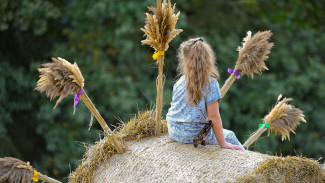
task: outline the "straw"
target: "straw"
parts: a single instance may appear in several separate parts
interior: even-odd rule
[[[173,7],[172,6],[170,0],[161,2],[161,0],[157,0],[157,6],[155,7],[151,6],[147,9],[153,13],[146,13],[146,19],[144,28],[140,29],[145,33],[146,39],[141,41],[142,44],[146,44],[150,46],[155,49],[157,58],[158,58],[157,62],[158,66],[158,75],[156,85],[157,90],[156,105],[156,124],[157,128],[155,131],[156,135],[160,135],[160,131],[158,127],[161,126],[161,115],[163,103],[163,95],[164,79],[165,77],[163,73],[164,57],[165,52],[169,46],[169,42],[177,35],[183,30],[179,29],[175,29],[175,28],[180,12],[175,15],[174,13],[175,9],[175,3]]]
[[[43,68],[39,68],[38,71],[41,73],[40,78],[35,89],[40,92],[45,92],[46,94],[51,100],[58,96],[60,96],[55,105],[54,108],[61,102],[63,98],[70,94],[78,94],[78,95],[95,117],[103,129],[105,134],[110,142],[115,146],[118,153],[123,153],[124,149],[123,145],[116,139],[115,135],[109,127],[87,95],[83,90],[84,84],[84,79],[76,63],[73,65],[64,59],[60,58],[52,58],[53,62],[43,64]]]
[[[15,158],[11,157],[6,157],[4,158],[0,158],[0,182],[13,183],[30,183],[33,179],[35,180],[39,179],[50,183],[60,183],[60,182],[54,179],[42,174],[38,172],[31,166],[29,162],[25,162]]]
[[[147,137],[154,136],[156,128],[154,111],[152,110],[148,110],[150,111],[139,111],[137,115],[130,119],[128,123],[122,123],[122,125],[117,129],[117,133],[120,138],[124,140],[140,140],[143,138]],[[163,120],[160,127],[160,133],[162,134],[166,134],[167,132],[167,123]]]
[[[300,123],[300,121],[307,123],[303,115],[303,111],[296,107],[292,105],[290,105],[287,103],[293,99],[289,98],[283,98],[281,101],[282,95],[279,95],[278,98],[277,102],[273,109],[271,110],[269,114],[264,117],[263,122],[268,124],[270,128],[267,128],[265,124],[254,133],[249,138],[243,145],[248,147],[253,143],[258,140],[261,134],[268,130],[269,135],[271,131],[275,131],[276,133],[280,133],[282,137],[282,141],[287,139],[290,140],[290,132],[294,133],[295,135],[295,130]]]
[[[265,60],[269,57],[267,56],[270,52],[270,50],[273,46],[273,43],[268,41],[272,35],[271,31],[267,31],[257,32],[252,38],[249,30],[246,37],[243,40],[243,46],[236,49],[239,53],[238,59],[237,59],[234,71],[236,71],[240,74],[244,74],[253,78],[254,73],[261,74],[263,70],[268,70],[265,64]],[[227,92],[231,86],[238,76],[233,72],[226,81],[220,91],[222,97],[224,97]]]

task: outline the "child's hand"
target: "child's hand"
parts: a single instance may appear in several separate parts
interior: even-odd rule
[[[220,147],[227,149],[239,150],[243,150],[240,146],[231,144],[231,143],[226,142],[225,144]]]

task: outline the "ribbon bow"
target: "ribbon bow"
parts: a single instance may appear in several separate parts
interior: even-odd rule
[[[37,176],[38,172],[34,170],[34,174],[32,178],[32,179],[34,182],[38,182],[38,180]]]
[[[240,79],[241,75],[240,74],[237,70],[233,70],[229,68],[228,69],[228,73],[232,74],[233,72],[237,77],[237,79]]]
[[[159,51],[155,52],[152,56],[155,61],[156,59],[157,61],[158,55],[164,55],[165,52],[163,51]]]
[[[270,127],[268,123],[265,122],[264,124],[259,124],[259,128],[262,128],[264,125],[267,129],[268,128]]]
[[[80,95],[84,93],[85,92],[84,89],[82,89],[75,95],[74,102],[74,108],[75,108],[77,104],[78,104],[80,99]]]

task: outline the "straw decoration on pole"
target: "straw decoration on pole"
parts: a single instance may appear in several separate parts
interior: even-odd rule
[[[161,0],[157,0],[157,7],[148,7],[148,10],[153,13],[146,13],[146,20],[144,28],[140,29],[145,33],[146,39],[141,41],[142,44],[146,44],[150,46],[155,49],[155,53],[153,56],[154,60],[159,59],[157,60],[158,68],[158,75],[156,85],[157,90],[156,107],[156,135],[161,134],[160,128],[161,124],[161,115],[163,103],[163,97],[164,77],[163,73],[164,57],[165,52],[169,46],[169,42],[177,35],[183,30],[179,29],[175,29],[175,28],[180,12],[175,15],[174,13],[175,9],[175,5],[172,7],[170,0],[161,2]]]
[[[105,134],[107,138],[115,147],[118,153],[122,153],[124,149],[123,145],[118,141],[115,134],[111,130],[85,92],[83,88],[84,86],[84,79],[76,63],[72,64],[65,60],[66,59],[58,58],[52,58],[53,62],[43,64],[43,68],[38,69],[40,73],[40,78],[35,89],[40,92],[45,92],[50,99],[51,100],[58,96],[60,96],[55,105],[54,108],[61,102],[63,98],[70,94],[75,94],[74,108],[77,105],[80,99],[84,102],[91,112],[95,117],[103,129]]]
[[[275,131],[276,133],[280,133],[282,137],[282,141],[287,139],[290,140],[290,132],[294,133],[295,135],[295,130],[300,123],[300,121],[307,123],[303,115],[303,111],[296,107],[292,105],[291,105],[287,103],[293,99],[289,98],[283,98],[281,101],[282,95],[279,95],[278,100],[275,106],[270,112],[269,114],[265,116],[263,120],[264,124],[260,124],[260,128],[254,133],[249,138],[243,145],[248,147],[253,143],[258,140],[261,134],[268,130],[269,135],[271,131]]]
[[[31,166],[29,162],[25,162],[15,158],[10,157],[6,157],[4,158],[0,158],[0,182],[13,183],[30,183],[31,181],[38,182],[38,180],[41,180],[50,183],[62,183],[39,172],[38,172]]]
[[[269,57],[267,56],[270,52],[270,50],[273,46],[273,43],[268,41],[272,35],[272,31],[266,31],[258,32],[251,38],[251,31],[247,31],[247,36],[243,39],[242,46],[237,48],[239,54],[234,70],[228,68],[228,72],[231,74],[223,86],[220,91],[222,98],[225,95],[235,80],[240,78],[241,74],[244,74],[253,78],[254,73],[261,74],[263,70],[268,70],[265,64],[265,60]]]

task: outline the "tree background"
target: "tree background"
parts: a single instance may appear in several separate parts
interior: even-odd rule
[[[90,113],[83,103],[79,104],[75,115],[73,115],[73,95],[64,99],[56,109],[52,111],[55,101],[49,101],[44,94],[33,91],[39,76],[37,69],[44,63],[49,62],[51,57],[62,57],[72,62],[77,62],[85,78],[85,89],[106,121],[117,126],[120,120],[125,122],[140,110],[152,109],[156,95],[155,86],[157,71],[155,62],[150,58],[154,50],[139,43],[144,37],[139,27],[143,27],[147,6],[157,4],[154,0],[135,1],[125,0],[100,0],[94,1],[78,0],[1,0],[0,7],[0,157],[11,156],[29,162],[41,172],[66,183],[68,174],[78,166],[85,150],[83,143],[93,144],[103,136],[97,123],[88,131]],[[206,38],[216,52],[221,78],[219,82],[221,86],[228,77],[227,68],[234,66],[238,54],[235,50],[249,29],[254,33],[260,30],[270,30],[274,33],[272,40],[275,44],[267,61],[268,70],[261,75],[256,75],[253,80],[246,77],[236,81],[221,103],[220,109],[225,128],[233,130],[241,142],[245,141],[251,133],[255,131],[262,119],[273,107],[279,94],[294,98],[293,105],[305,111],[307,123],[299,126],[295,135],[291,133],[291,141],[282,141],[272,133],[269,138],[265,135],[253,146],[252,150],[273,155],[301,155],[315,159],[321,158],[325,151],[325,117],[324,112],[325,100],[325,46],[325,23],[325,2],[295,0],[279,1],[245,0],[232,1],[222,0],[173,0],[181,14],[177,27],[185,30],[171,42],[170,47],[166,53],[164,71],[167,78],[164,93],[164,119],[171,100],[172,87],[177,77],[176,68],[177,64],[176,51],[181,42],[193,37],[202,36]]]

